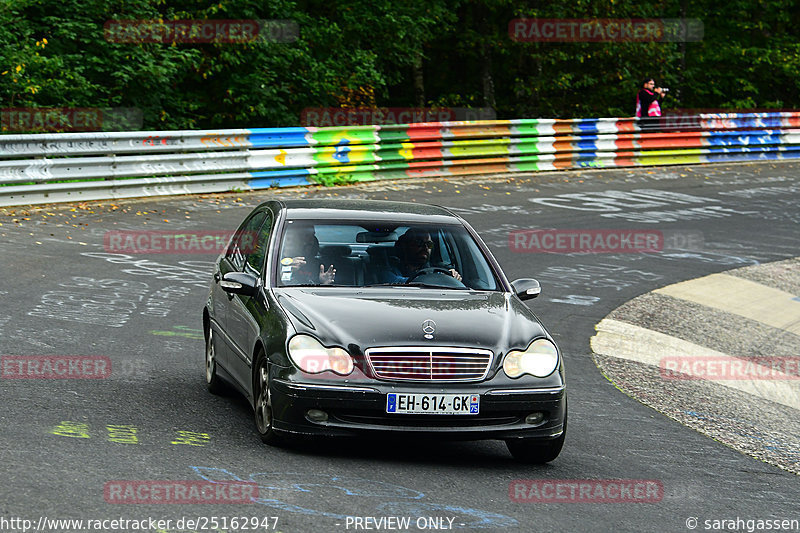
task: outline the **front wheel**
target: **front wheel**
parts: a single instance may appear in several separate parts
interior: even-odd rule
[[[255,402],[254,406],[256,427],[262,442],[272,445],[278,444],[280,440],[273,427],[273,420],[269,373],[269,362],[263,353],[258,356],[256,367],[256,372],[254,378],[254,394]]]
[[[206,381],[208,390],[213,394],[221,394],[226,390],[223,383],[217,372],[217,356],[214,341],[213,329],[209,326],[205,336],[206,340],[205,353]]]

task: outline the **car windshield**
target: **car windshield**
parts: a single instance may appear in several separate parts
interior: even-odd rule
[[[375,222],[288,220],[282,235],[276,265],[277,286],[346,286],[359,287],[382,286],[410,286],[431,287],[458,290],[498,290],[499,284],[492,268],[476,242],[462,225],[430,225]]]

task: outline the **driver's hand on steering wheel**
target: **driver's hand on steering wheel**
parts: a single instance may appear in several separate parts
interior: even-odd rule
[[[459,281],[463,280],[462,279],[462,276],[460,275],[456,269],[452,268],[450,269],[448,269],[448,271],[452,277]]]

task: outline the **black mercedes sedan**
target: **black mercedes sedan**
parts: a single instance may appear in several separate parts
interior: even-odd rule
[[[254,408],[256,429],[265,443],[278,444],[297,436],[348,436],[397,432],[465,439],[503,439],[515,459],[536,463],[550,462],[560,454],[566,433],[567,405],[563,359],[550,333],[523,301],[538,296],[541,287],[535,279],[508,280],[485,244],[467,222],[446,208],[400,202],[333,200],[287,200],[266,202],[249,213],[217,261],[203,315],[207,385],[214,394],[230,385],[242,392]]]

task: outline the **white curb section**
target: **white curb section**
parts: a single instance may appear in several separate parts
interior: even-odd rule
[[[595,326],[597,333],[590,341],[592,349],[595,353],[663,368],[663,360],[673,360],[677,357],[712,358],[724,364],[741,363],[747,359],[734,357],[675,337],[617,320],[605,318]],[[800,389],[797,378],[768,369],[773,379],[708,380],[703,374],[695,374],[695,379],[699,378],[711,383],[717,384],[800,410]],[[763,291],[766,287],[753,282]],[[734,276],[724,276],[729,279]]]
[[[723,273],[715,274],[674,284],[658,289],[653,292],[681,299],[741,316],[775,328],[784,330],[800,335],[800,298],[790,293],[752,281]]]

